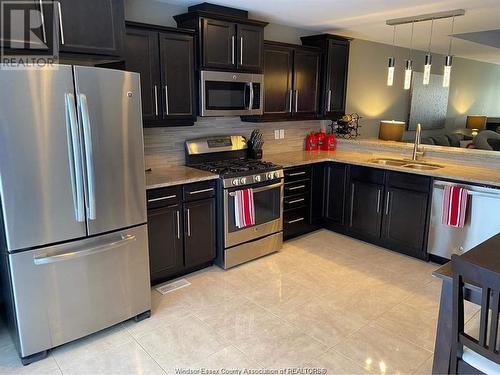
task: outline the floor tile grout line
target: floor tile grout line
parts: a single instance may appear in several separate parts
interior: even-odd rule
[[[143,346],[136,338],[132,336],[133,339],[139,346],[156,365],[166,374],[168,375],[169,374],[163,367],[160,363],[158,363],[148,350],[144,347]]]

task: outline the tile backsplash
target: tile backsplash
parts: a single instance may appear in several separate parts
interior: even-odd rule
[[[184,140],[216,135],[242,135],[249,137],[253,129],[258,128],[263,133],[264,141],[264,159],[266,152],[275,153],[298,150],[303,150],[306,135],[311,131],[317,131],[322,127],[326,127],[327,121],[314,120],[310,121],[300,121],[253,123],[243,122],[238,117],[199,117],[194,126],[186,127],[160,128],[144,128],[145,155],[146,167],[152,167],[160,165],[173,164],[185,164],[184,147]],[[284,129],[284,139],[275,139],[275,130]]]

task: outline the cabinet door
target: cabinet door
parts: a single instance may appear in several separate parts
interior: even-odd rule
[[[60,48],[61,52],[68,52],[119,56],[121,52],[125,25],[123,0],[87,0],[83,1],[67,0],[59,0],[62,13],[55,15],[61,19]]]
[[[148,225],[149,253],[151,280],[153,284],[172,277],[180,272],[183,268],[184,261],[183,256],[182,224],[180,206],[175,205],[168,207],[148,210]]]
[[[264,32],[263,28],[259,26],[244,25],[238,24],[237,27],[237,63],[238,69],[248,70],[260,72],[263,66],[263,54]]]
[[[318,98],[319,72],[320,56],[319,52],[309,51],[297,49],[294,54],[294,105],[293,112],[297,114],[316,114],[318,110]]]
[[[127,27],[124,53],[126,68],[129,71],[140,73],[141,83],[141,88],[142,110],[144,120],[153,120],[158,119],[161,109],[161,104],[158,96],[161,87],[160,82],[159,57],[158,48],[158,32],[137,28]]]
[[[174,33],[159,33],[161,73],[162,86],[161,88],[162,108],[163,118],[175,118],[178,116],[195,116],[194,81],[194,43],[193,36]]]
[[[204,199],[206,200],[195,201],[184,204],[185,230],[185,264],[186,268],[190,268],[210,262],[215,259],[215,203],[214,199]]]
[[[324,171],[325,173],[325,210],[324,214],[325,218],[329,223],[333,224],[344,225],[345,199],[346,166],[342,164],[327,164]]]
[[[236,67],[236,27],[235,23],[209,19],[202,19],[202,47],[202,56],[203,68],[227,68],[231,69]]]
[[[48,51],[48,47],[52,39],[52,35],[49,21],[47,18],[50,13],[51,4],[35,0],[31,1],[15,2],[8,0],[0,0],[1,14],[2,18],[0,21],[0,43],[4,48],[24,50],[36,50],[37,55],[45,50]],[[30,15],[30,35],[25,33],[24,24],[26,20],[26,15]],[[32,53],[34,52],[24,51],[24,53]],[[9,49],[8,53],[12,52]]]
[[[334,41],[330,40],[328,49],[327,66],[326,74],[325,113],[327,115],[343,114],[345,110],[345,101],[347,78],[348,57],[349,51],[349,42]]]
[[[406,254],[422,258],[426,256],[424,248],[426,229],[428,204],[429,194],[427,193],[394,188],[388,188],[385,201],[384,212],[383,238],[388,247]]]
[[[383,193],[384,186],[381,185],[351,180],[350,186],[349,217],[348,230],[354,234],[369,240],[378,240],[380,236],[382,217]]]
[[[275,115],[281,117],[291,116],[292,108],[292,95],[293,49],[284,47],[269,45],[265,45],[264,50],[264,114],[269,115]]]

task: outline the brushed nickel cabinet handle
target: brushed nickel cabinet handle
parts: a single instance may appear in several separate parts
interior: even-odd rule
[[[287,174],[287,176],[294,177],[292,176],[297,176],[304,175],[307,173],[304,171],[300,171],[302,172],[295,172]]]
[[[305,198],[299,198],[301,199],[297,199],[290,201],[286,202],[289,204],[292,204],[301,202],[305,201]]]
[[[293,94],[293,90],[290,90],[289,93],[289,113],[292,113],[292,106]]]
[[[387,215],[389,214],[389,210],[391,197],[391,192],[387,192],[386,201],[386,205],[385,214]]]
[[[180,213],[177,209],[176,214],[177,230],[177,238],[180,239]]]
[[[240,65],[243,65],[243,37],[240,37]]]
[[[233,66],[235,63],[235,53],[234,55],[235,49],[235,37],[234,34],[231,38],[231,59]]]
[[[290,190],[295,190],[302,189],[306,187],[305,185],[297,185],[299,186],[291,187],[287,188],[287,190],[292,191]]]
[[[303,221],[305,219],[302,217],[297,219],[292,220],[285,222],[288,224],[290,224]]]
[[[381,190],[378,190],[377,199],[377,213],[381,212],[380,211],[380,207],[381,195]]]
[[[63,45],[65,44],[64,31],[63,22],[61,4],[59,0],[57,3],[58,10],[59,24],[60,30],[60,34],[61,44]]]
[[[154,85],[154,92],[155,108],[155,115],[158,116],[158,94],[157,85]]]
[[[187,234],[189,238],[191,235],[191,231],[190,214],[190,209],[186,209],[187,226]]]
[[[155,198],[148,199],[148,202],[153,202],[165,200],[176,198],[176,195],[170,195],[168,196],[167,196]]]
[[[165,98],[165,107],[166,115],[169,115],[169,104],[168,100],[169,98],[168,93],[168,89],[167,85],[164,86]]]
[[[331,101],[332,91],[331,89],[329,90],[328,91],[327,107],[327,111],[330,112],[331,108]]]
[[[297,114],[298,110],[298,90],[295,90],[295,111]]]
[[[44,43],[47,43],[46,33],[45,20],[44,15],[43,0],[39,0],[40,16],[42,30],[42,34]]]
[[[208,192],[211,192],[215,189],[211,188],[207,188],[207,189],[198,190],[194,191],[190,191],[189,194],[192,195]]]
[[[351,194],[350,211],[350,221],[349,226],[352,227],[353,223],[353,212],[354,198],[355,188],[355,184],[351,184]]]

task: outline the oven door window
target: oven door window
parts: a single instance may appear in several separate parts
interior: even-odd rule
[[[280,219],[281,215],[281,186],[276,187],[264,190],[259,190],[266,187],[258,188],[254,190],[254,201],[255,223],[256,226]],[[229,233],[248,228],[249,227],[241,228],[236,227],[235,220],[235,198],[229,194],[228,197],[228,229]],[[233,192],[239,189],[231,189],[230,192]]]
[[[248,109],[250,98],[250,91],[248,83],[238,82],[207,81],[205,83],[205,110],[243,110]]]

